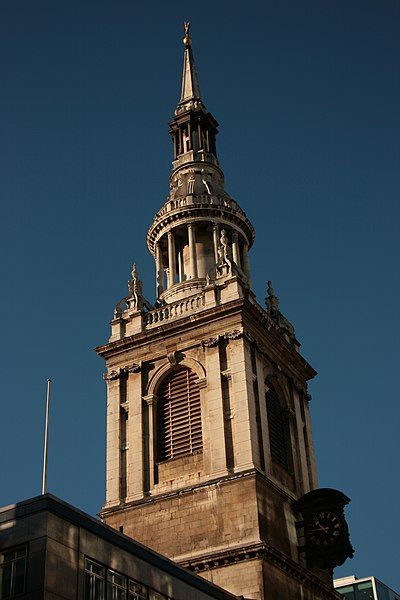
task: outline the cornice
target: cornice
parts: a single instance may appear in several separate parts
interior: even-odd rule
[[[181,199],[182,204],[177,208],[166,210],[161,214],[157,214],[150,227],[147,236],[147,245],[151,253],[155,256],[155,244],[160,237],[170,230],[189,221],[210,221],[215,220],[229,223],[237,226],[245,237],[250,249],[254,241],[255,235],[253,226],[242,210],[225,206],[221,198],[218,204],[211,204],[211,196],[207,201],[194,202],[191,204],[183,204],[184,198]],[[178,201],[168,201],[167,204],[172,203]]]
[[[163,324],[130,336],[99,346],[94,349],[99,355],[105,358],[119,354],[133,348],[144,346],[162,337],[163,338],[176,335],[177,331],[182,331],[182,329],[190,329],[201,326],[203,323],[210,322],[210,316],[213,315],[213,322],[234,314],[240,314],[244,303],[244,299],[240,298],[208,309],[204,309],[196,313],[192,313],[170,321],[163,322]]]
[[[107,515],[116,513],[147,504],[154,504],[164,500],[191,494],[206,488],[218,485],[228,484],[243,479],[252,478],[256,480],[258,478],[278,492],[291,506],[297,499],[295,495],[290,494],[258,470],[254,468],[238,473],[232,473],[210,479],[194,485],[180,488],[175,490],[164,492],[154,495],[147,495],[140,499],[125,503],[120,505],[102,509],[99,514],[102,518]]]
[[[294,381],[295,386],[300,389],[306,388],[302,382],[313,378],[317,373],[295,348],[286,340],[277,326],[271,318],[254,299],[244,297],[209,308],[167,321],[158,326],[124,338],[99,346],[95,350],[99,355],[106,359],[113,357],[132,349],[138,350],[143,347],[162,338],[174,337],[179,332],[192,330],[212,321],[215,332],[215,323],[229,316],[235,315],[239,316],[240,329],[226,333],[221,332],[210,333],[210,338],[203,339],[202,346],[211,346],[218,343],[218,339],[221,335],[231,339],[244,337],[251,343],[255,343],[259,352],[275,365],[278,370],[283,372]],[[260,328],[260,319],[263,326]]]
[[[218,568],[222,568],[239,562],[259,559],[264,560],[277,567],[287,575],[306,586],[313,591],[318,593],[319,597],[325,600],[334,600],[342,598],[334,589],[314,574],[310,572],[284,553],[267,542],[257,542],[220,551],[212,552],[184,560],[175,561],[181,566],[197,573],[208,571]]]

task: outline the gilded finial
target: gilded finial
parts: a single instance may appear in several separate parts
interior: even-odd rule
[[[191,39],[189,34],[190,26],[190,22],[186,22],[186,20],[183,25],[185,35],[183,39],[183,42],[186,47],[189,47],[191,44]]]

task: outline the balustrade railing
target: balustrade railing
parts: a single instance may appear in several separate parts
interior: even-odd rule
[[[202,293],[161,307],[157,309],[150,311],[144,315],[144,323],[146,328],[159,325],[166,321],[181,317],[182,316],[189,312],[194,312],[205,305],[205,295]]]

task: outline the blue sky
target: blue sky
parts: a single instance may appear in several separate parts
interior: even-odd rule
[[[178,101],[182,58],[182,20],[190,19],[196,62],[204,101],[221,125],[217,143],[228,191],[241,205],[256,227],[256,241],[250,255],[256,295],[262,304],[268,278],[273,280],[283,311],[294,324],[305,356],[320,374],[311,384],[313,425],[321,485],[341,489],[353,500],[347,511],[355,554],[336,574],[374,575],[398,590],[399,522],[396,509],[399,496],[399,398],[397,377],[399,357],[399,109],[400,3],[393,0],[286,0],[259,2],[156,2],[144,4],[126,0],[35,0],[0,0],[0,193],[1,211],[2,406],[0,422],[0,506],[39,494],[46,377],[54,378],[50,444],[49,487],[54,494],[95,515],[104,498],[105,387],[102,378],[104,367],[92,348],[107,341],[114,303],[124,295],[132,261],[137,261],[149,300],[154,297],[154,265],[145,245],[146,229],[167,195],[171,153],[167,124]]]

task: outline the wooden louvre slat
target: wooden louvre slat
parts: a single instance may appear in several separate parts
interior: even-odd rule
[[[202,451],[201,409],[200,404],[200,394],[196,382],[196,375],[187,368],[180,368],[169,375],[163,383],[158,394],[157,413],[157,455],[159,461],[167,460],[185,454]]]
[[[271,455],[275,459],[283,466],[287,469],[289,465],[288,458],[288,454],[286,430],[286,423],[285,414],[275,389],[270,385],[266,393],[266,398],[268,418],[268,423]]]

